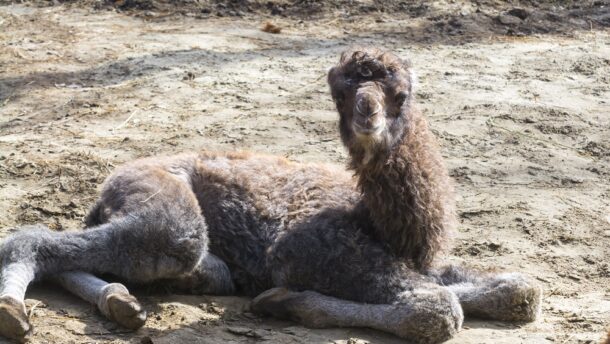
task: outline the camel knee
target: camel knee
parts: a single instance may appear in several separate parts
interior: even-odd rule
[[[183,210],[177,206],[163,203],[156,207],[143,208],[137,212],[124,217],[114,219],[103,226],[109,226],[108,239],[110,252],[118,252],[118,256],[114,259],[118,264],[110,263],[105,272],[112,273],[131,282],[146,283],[161,279],[170,279],[177,278],[186,274],[193,270],[197,264],[201,255],[207,252],[208,241],[206,227],[202,217],[198,214],[190,213],[184,214]]]
[[[36,260],[44,258],[44,254],[41,255],[39,251],[44,242],[52,239],[53,233],[41,225],[37,225],[35,226],[28,226],[23,228],[18,232],[7,237],[0,245],[0,266],[6,266],[12,263],[34,264]]]
[[[434,288],[430,289],[421,288],[404,294],[403,299],[398,305],[398,311],[396,315],[398,319],[395,333],[399,336],[405,338],[411,338],[418,343],[438,343],[443,342],[451,338],[461,329],[464,318],[463,311],[458,298],[455,294],[447,290]]]

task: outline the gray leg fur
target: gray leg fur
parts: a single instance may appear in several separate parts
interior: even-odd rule
[[[368,304],[349,301],[323,295],[313,291],[294,292],[284,288],[273,288],[257,296],[252,303],[252,311],[269,314],[279,318],[290,319],[312,328],[338,327],[367,327],[395,334],[400,337],[409,339],[417,343],[439,343],[447,340],[456,334],[461,327],[463,319],[462,311],[457,298],[452,292],[436,285],[422,285],[421,289],[406,291],[399,296],[399,301],[392,304]]]
[[[101,313],[109,319],[114,321],[126,328],[133,329],[137,329],[144,325],[146,318],[146,312],[141,306],[135,297],[131,295],[124,285],[117,283],[109,283],[100,279],[93,275],[85,272],[66,272],[60,274],[53,278],[57,282],[69,291],[86,301],[97,306]]]
[[[11,297],[14,299],[20,300],[24,299],[27,287],[34,277],[34,268],[33,264],[25,262],[14,262],[7,265],[2,269],[2,274],[0,277],[0,297]]]
[[[539,285],[529,278],[521,274],[515,273],[485,273],[471,269],[450,265],[432,273],[439,283],[458,296],[464,312],[468,316],[515,322],[532,322],[540,315],[542,291]]]
[[[83,272],[112,274],[127,282],[144,283],[162,279],[174,279],[190,273],[207,253],[207,227],[196,198],[189,186],[183,179],[166,171],[149,166],[148,168],[128,168],[120,170],[107,180],[102,196],[86,222],[92,226],[85,231],[56,233],[41,226],[25,228],[4,240],[0,246],[0,336],[20,339],[30,331],[23,300],[27,286],[31,281],[69,271],[81,271],[81,273],[67,274],[59,277],[61,283],[90,302],[98,304],[102,313],[129,328],[140,327],[144,316],[138,303],[121,284],[109,284]]]
[[[153,207],[145,208],[137,213],[114,219],[110,222],[84,231],[59,233],[40,227],[25,229],[5,240],[0,247],[0,336],[16,339],[23,338],[31,329],[26,316],[24,302],[25,290],[31,281],[66,271],[84,271],[92,273],[111,273],[128,282],[145,283],[160,279],[176,278],[192,271],[201,256],[207,252],[207,240],[205,226],[200,214],[178,208],[176,205],[158,204]],[[135,299],[131,300],[127,290],[118,290],[115,286],[106,290],[108,303],[113,305],[104,314],[131,328],[137,326],[127,322],[111,311],[123,307],[121,314],[137,310]],[[83,291],[85,297],[92,293]],[[132,320],[140,319],[137,314]]]
[[[34,268],[33,264],[15,262],[4,266],[0,275],[0,335],[13,339],[21,340],[30,334],[32,329],[29,323],[24,302],[25,293],[28,285],[34,277]]]

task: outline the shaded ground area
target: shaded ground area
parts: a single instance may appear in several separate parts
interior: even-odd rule
[[[542,321],[524,326],[470,320],[452,343],[589,343],[598,341],[610,317],[610,50],[606,1],[496,2],[400,2],[350,1],[341,10],[324,2],[250,2],[242,17],[230,13],[245,2],[198,2],[180,3],[182,10],[163,2],[76,2],[47,7],[41,2],[0,6],[0,238],[26,224],[45,223],[55,230],[77,230],[103,179],[119,164],[138,157],[197,149],[228,150],[245,149],[282,155],[300,161],[345,162],[345,152],[339,144],[335,112],[323,77],[342,49],[351,44],[377,44],[411,57],[419,72],[421,87],[416,96],[443,146],[443,152],[458,190],[461,225],[450,259],[482,267],[522,271],[536,277],[546,290]],[[35,343],[99,342],[132,343],[247,343],[259,341],[286,343],[398,343],[403,341],[374,331],[349,329],[309,330],[295,324],[257,317],[247,310],[248,299],[176,295],[159,288],[136,291],[151,314],[145,329],[130,334],[104,320],[93,308],[45,282],[28,294],[28,304],[36,330]],[[283,29],[280,34],[263,33],[260,29],[268,19]],[[505,25],[498,18],[517,8],[530,11],[522,20],[516,11]],[[535,18],[557,13],[556,26]],[[316,4],[327,6],[316,12],[303,10]],[[273,5],[287,7],[274,15]],[[553,28],[542,32],[536,24]]]
[[[569,35],[575,30],[590,30],[610,27],[610,0],[515,0],[511,1],[495,0],[462,1],[392,0],[233,0],[229,1],[211,0],[74,0],[70,1],[62,0],[63,4],[81,8],[92,8],[117,11],[134,16],[150,19],[155,19],[178,15],[204,19],[219,17],[270,18],[288,18],[307,21],[329,18],[349,22],[359,22],[363,16],[374,16],[377,22],[383,23],[390,18],[416,19],[419,24],[399,33],[419,42],[455,42],[473,41],[486,38],[491,34],[500,34],[514,36],[523,36],[535,34],[560,34]],[[29,3],[41,6],[55,5],[58,1],[32,1]]]

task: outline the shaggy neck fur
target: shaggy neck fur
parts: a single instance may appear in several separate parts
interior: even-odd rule
[[[358,177],[358,185],[363,195],[363,202],[368,209],[374,223],[373,234],[377,239],[386,244],[395,255],[411,261],[416,269],[424,271],[430,267],[437,253],[443,249],[455,222],[452,186],[442,162],[438,147],[433,136],[429,131],[426,120],[417,112],[410,111],[402,135],[398,135],[395,143],[385,150],[376,149],[371,159],[367,156],[371,154],[363,149],[351,149],[351,168],[355,170]]]

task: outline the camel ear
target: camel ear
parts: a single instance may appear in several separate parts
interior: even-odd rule
[[[341,89],[342,85],[339,84],[342,77],[339,73],[339,67],[333,67],[328,70],[327,75],[327,82],[329,86],[331,91],[331,95],[334,101],[338,107],[342,107],[344,98]]]
[[[411,94],[415,93],[417,89],[419,86],[419,80],[417,74],[413,68],[414,67],[412,67],[408,69],[410,85],[410,92]]]
[[[402,58],[401,60],[403,69],[407,71],[409,80],[410,88],[410,93],[414,93],[416,90],[419,84],[417,75],[410,60],[406,58]]]
[[[329,67],[327,70],[326,75],[326,79],[328,84],[331,85],[331,82],[335,73],[336,67]]]
[[[337,87],[338,80],[339,81],[342,77],[340,74],[340,68],[336,66],[328,69],[327,74],[327,82],[329,86],[333,89]]]

